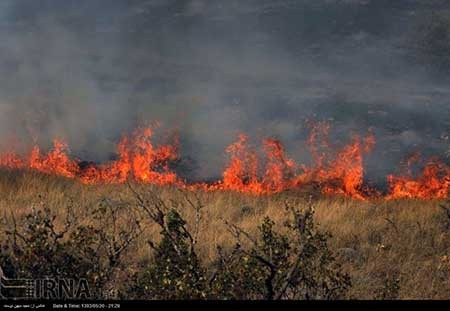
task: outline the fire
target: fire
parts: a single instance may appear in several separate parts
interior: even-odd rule
[[[160,185],[175,184],[179,182],[176,174],[169,169],[169,161],[175,161],[178,157],[178,140],[169,145],[156,146],[152,143],[153,129],[149,127],[136,129],[130,137],[123,135],[116,151],[118,156],[118,160],[97,167],[91,166],[86,169],[80,177],[82,181],[89,184],[102,183],[123,183],[132,177],[136,182],[156,184]]]
[[[77,179],[86,184],[109,183],[123,183],[130,179],[143,183],[149,183],[161,185],[172,184],[177,184],[179,181],[177,175],[169,169],[169,162],[174,161],[178,158],[178,143],[177,139],[173,144],[157,146],[152,143],[153,129],[149,127],[145,128],[139,128],[134,131],[130,137],[124,135],[117,147],[118,160],[96,166],[90,165],[81,169],[80,160],[69,158],[69,149],[66,143],[58,139],[54,140],[52,150],[45,154],[41,154],[39,147],[35,145],[30,153],[28,157],[22,158],[11,150],[0,157],[0,166],[7,167],[13,169],[30,169],[47,174],[60,176]]]
[[[280,192],[286,189],[294,188],[294,181],[295,173],[298,169],[298,165],[291,159],[286,157],[284,147],[280,141],[273,139],[266,139],[264,142],[264,147],[268,161],[265,171],[265,178],[266,186],[270,192]]]
[[[70,178],[75,178],[78,173],[79,167],[75,161],[71,160],[67,154],[68,150],[68,145],[59,139],[55,139],[53,143],[53,150],[49,152],[45,155],[41,155],[39,147],[35,146],[32,151],[29,160],[29,168],[41,172],[48,174],[53,174]]]
[[[368,187],[363,185],[364,170],[363,165],[363,157],[370,152],[375,144],[375,137],[371,134],[362,139],[358,135],[354,135],[351,143],[345,146],[340,149],[330,144],[328,138],[330,126],[326,123],[313,124],[311,134],[306,144],[312,155],[314,164],[310,167],[304,167],[304,173],[298,177],[297,184],[303,184],[313,182],[320,184],[323,192],[330,194],[341,194],[355,198],[365,200],[365,194],[376,195],[376,191]]]
[[[311,134],[305,144],[312,157],[312,162],[309,166],[297,163],[287,155],[285,148],[279,140],[271,138],[264,139],[259,147],[250,143],[249,137],[240,133],[237,140],[226,149],[230,159],[223,172],[222,179],[212,183],[189,183],[181,179],[171,167],[173,163],[180,159],[178,138],[174,138],[169,142],[158,144],[154,140],[155,127],[146,127],[138,128],[129,135],[123,135],[116,148],[116,159],[107,163],[83,165],[81,161],[71,157],[68,145],[62,139],[55,139],[51,150],[43,154],[36,143],[27,156],[22,156],[12,149],[0,155],[0,166],[12,169],[27,169],[78,180],[85,184],[119,184],[131,180],[142,184],[171,185],[192,190],[201,189],[208,191],[233,191],[255,195],[267,195],[303,187],[308,184],[318,184],[323,194],[338,194],[361,200],[382,196],[378,191],[364,184],[364,157],[370,153],[376,141],[372,133],[364,137],[355,134],[349,144],[340,147],[329,143],[329,133],[330,127],[328,123],[314,123],[311,128]],[[404,175],[387,177],[389,191],[385,199],[409,198],[426,199],[438,199],[447,198],[450,185],[450,166],[435,159],[428,161],[420,174],[415,179],[410,168],[412,164],[419,161],[419,155],[415,155],[407,161]]]
[[[230,145],[226,150],[227,153],[231,155],[231,159],[230,163],[223,173],[223,179],[222,183],[218,183],[216,187],[211,187],[223,190],[230,190],[260,194],[264,193],[263,183],[258,178],[258,171],[259,161],[255,152],[248,149],[248,137],[240,133],[238,141]]]
[[[407,173],[403,176],[397,176],[389,175],[387,179],[389,187],[389,192],[387,199],[409,198],[424,199],[440,199],[447,198],[450,187],[450,167],[436,159],[431,159],[426,163],[424,168],[417,178],[413,178],[410,167],[413,163],[418,161],[419,157],[416,155],[407,161]]]
[[[247,193],[258,194],[270,194],[280,192],[292,188],[294,184],[292,178],[297,165],[294,161],[286,157],[284,147],[278,140],[272,139],[267,139],[263,141],[263,150],[265,154],[265,158],[261,159],[257,156],[257,152],[249,147],[248,142],[248,137],[240,133],[238,141],[230,145],[226,150],[231,156],[231,160],[224,172],[222,181],[210,187],[210,189],[230,190]]]
[[[324,183],[323,190],[326,193],[338,193],[350,196],[354,198],[364,199],[364,192],[371,192],[368,188],[363,186],[363,177],[364,173],[363,164],[363,158],[373,147],[375,143],[375,138],[370,135],[363,139],[355,135],[351,144],[344,146],[333,161],[323,168],[319,167],[317,171],[318,180],[322,183]]]
[[[375,143],[375,139],[371,134],[362,140],[356,134],[352,143],[345,146],[332,159],[326,151],[331,152],[332,147],[326,142],[329,127],[325,124],[318,124],[313,130],[307,143],[313,156],[314,164],[311,168],[298,164],[286,156],[284,147],[279,140],[267,139],[263,141],[264,158],[259,158],[256,151],[251,149],[246,135],[240,134],[237,141],[227,148],[227,152],[231,155],[231,159],[223,174],[223,181],[212,187],[214,189],[231,190],[256,194],[271,194],[297,188],[310,183],[316,183],[320,184],[323,192],[330,194],[340,194],[359,199],[365,199],[365,193],[369,192],[368,187],[363,186],[363,156],[371,150]],[[375,190],[370,192],[374,194]]]
[[[20,169],[24,167],[24,163],[23,163],[21,158],[17,156],[14,152],[7,152],[0,157],[0,167],[6,167],[12,169]]]

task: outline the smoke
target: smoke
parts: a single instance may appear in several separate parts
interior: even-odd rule
[[[270,1],[266,0],[230,1],[184,0],[111,1],[91,0],[63,1],[41,0],[37,1],[3,0],[0,6],[0,15],[4,21],[0,26],[0,143],[9,145],[12,137],[29,142],[35,138],[41,146],[49,146],[52,138],[60,137],[68,141],[74,155],[85,160],[100,161],[110,159],[120,134],[144,122],[157,120],[167,127],[179,129],[182,146],[182,154],[191,161],[196,179],[214,177],[221,172],[225,159],[224,150],[238,132],[246,132],[256,140],[265,136],[280,138],[286,145],[289,154],[299,162],[309,160],[303,142],[308,134],[305,120],[328,120],[332,126],[332,140],[338,145],[349,141],[352,132],[366,134],[369,129],[376,135],[378,143],[375,151],[367,160],[368,173],[376,179],[393,170],[404,155],[421,149],[426,154],[444,155],[448,145],[450,122],[448,81],[438,80],[421,67],[409,61],[404,43],[420,18],[416,15],[426,9],[412,6],[397,7],[384,1]]]

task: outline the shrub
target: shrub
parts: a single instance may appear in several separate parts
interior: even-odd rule
[[[140,233],[138,224],[133,225],[126,230],[115,232],[119,223],[120,208],[107,207],[107,201],[101,201],[94,210],[92,216],[93,224],[80,224],[73,214],[69,205],[64,226],[58,231],[56,221],[56,216],[51,214],[48,208],[33,211],[25,216],[24,222],[20,229],[13,215],[14,227],[5,231],[9,240],[3,243],[0,254],[0,266],[9,268],[5,272],[8,277],[42,279],[71,279],[75,280],[86,279],[89,284],[92,298],[100,298],[103,290],[113,278],[115,270],[120,267],[121,254]],[[101,219],[101,222],[95,224],[95,219]]]
[[[350,285],[350,277],[342,272],[327,245],[329,234],[323,233],[316,229],[313,219],[314,210],[310,207],[304,211],[286,206],[291,212],[292,218],[286,225],[291,233],[285,235],[274,230],[274,222],[269,218],[265,218],[259,228],[259,235],[255,238],[236,226],[226,223],[230,231],[236,239],[236,246],[228,252],[219,247],[217,261],[213,265],[206,267],[199,259],[195,251],[195,240],[185,227],[185,222],[175,210],[171,210],[165,217],[155,218],[162,229],[162,241],[156,246],[149,242],[155,252],[153,262],[137,273],[126,294],[143,299],[264,299],[270,300],[281,299],[333,299],[344,298]],[[162,209],[157,203],[155,212],[150,206],[146,207],[152,217],[161,213]],[[250,242],[250,247],[244,247],[245,242]]]
[[[202,204],[198,198],[192,200],[187,197],[184,202],[172,202],[174,207],[169,208],[161,198],[153,193],[143,196],[130,187],[136,198],[136,203],[114,203],[107,199],[102,199],[88,216],[88,223],[76,218],[69,203],[64,224],[58,226],[55,215],[47,208],[36,210],[25,216],[22,223],[18,225],[13,215],[13,227],[6,230],[7,240],[0,245],[0,265],[10,277],[52,279],[88,279],[93,298],[102,298],[105,290],[114,289],[120,291],[120,297],[128,299],[264,299],[270,300],[287,299],[334,299],[345,298],[350,282],[349,276],[342,272],[327,244],[330,234],[319,231],[314,222],[314,210],[311,205],[303,209],[286,205],[291,217],[285,224],[285,233],[275,230],[275,223],[267,217],[258,228],[258,236],[253,236],[236,226],[227,222],[225,224],[236,240],[235,246],[228,251],[219,246],[217,260],[212,264],[206,265],[196,253],[196,249]],[[157,243],[149,241],[149,245],[153,251],[153,259],[133,272],[123,260],[123,256],[137,237],[143,232],[140,225],[142,217],[146,217],[160,228],[161,240]],[[186,203],[196,210],[193,234],[188,230],[188,226],[176,208]],[[125,280],[119,277],[120,272],[126,271]]]
[[[189,241],[189,234],[185,227],[185,222],[176,210],[171,210],[166,217],[167,219],[167,230],[163,230],[161,233],[163,237],[159,245],[154,246],[152,242],[149,243],[155,252],[154,257],[154,262],[143,270],[137,273],[135,281],[128,291],[128,296],[134,296],[143,299],[200,299],[206,297],[206,293],[204,272],[202,268],[196,254],[191,247]]]
[[[336,262],[327,245],[329,234],[320,232],[316,228],[313,220],[314,210],[309,208],[302,212],[298,209],[287,206],[291,210],[292,218],[286,225],[291,232],[293,237],[274,232],[274,222],[267,217],[259,228],[259,237],[256,241],[236,226],[229,225],[237,240],[239,241],[235,248],[237,256],[233,262],[227,265],[221,264],[215,292],[219,296],[229,292],[229,298],[250,299],[333,299],[344,298],[351,284],[349,276],[341,271],[341,267]],[[244,238],[250,240],[252,247],[246,250],[242,247],[240,241]]]

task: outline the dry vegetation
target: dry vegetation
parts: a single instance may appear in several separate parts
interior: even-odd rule
[[[175,208],[186,221],[188,230],[195,236],[197,253],[204,263],[213,263],[217,257],[217,246],[231,250],[236,241],[227,223],[237,226],[251,235],[257,235],[257,228],[268,215],[275,223],[275,228],[281,232],[287,231],[283,225],[289,215],[284,204],[307,205],[310,200],[315,208],[315,221],[319,228],[333,234],[328,245],[351,278],[352,286],[346,294],[347,298],[365,299],[384,298],[417,299],[421,298],[448,299],[450,291],[450,214],[444,201],[421,201],[409,200],[362,202],[339,197],[325,198],[319,195],[311,196],[313,188],[300,192],[254,197],[225,192],[189,193],[171,188],[157,188],[135,185],[86,186],[69,180],[26,172],[15,172],[3,171],[0,175],[0,200],[1,224],[0,243],[4,245],[11,237],[7,233],[13,231],[14,224],[19,228],[24,225],[24,217],[34,211],[48,208],[55,217],[59,232],[64,229],[68,211],[73,213],[78,223],[100,225],[107,220],[93,217],[91,212],[101,203],[112,209],[125,209],[120,219],[125,230],[133,225],[133,219],[140,219],[139,227],[143,230],[128,246],[127,251],[123,253],[114,278],[125,282],[144,265],[152,260],[153,250],[148,241],[159,241],[161,229],[152,221],[142,216],[134,190],[144,197],[157,195],[168,206]],[[100,230],[110,232],[113,228],[106,226]],[[8,275],[8,267],[4,265],[3,269]]]

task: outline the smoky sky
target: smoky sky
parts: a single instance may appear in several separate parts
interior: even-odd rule
[[[0,4],[0,144],[7,147],[13,137],[26,141],[37,139],[40,145],[49,146],[52,138],[61,137],[69,143],[73,155],[89,161],[110,160],[121,133],[145,122],[158,120],[167,128],[176,128],[180,133],[182,156],[189,159],[194,178],[207,178],[219,175],[226,160],[224,149],[241,132],[248,133],[255,142],[266,136],[282,139],[291,157],[300,162],[310,160],[303,143],[308,134],[305,120],[329,121],[332,127],[332,141],[338,145],[348,142],[353,132],[365,134],[370,130],[377,138],[376,150],[366,159],[369,174],[375,179],[395,170],[402,158],[415,151],[444,157],[449,148],[450,108],[448,77],[436,74],[409,60],[410,50],[405,47],[415,28],[431,10],[448,8],[427,6],[412,0],[404,2],[359,0],[279,1],[257,0],[150,0],[146,1],[56,0],[3,0]]]

